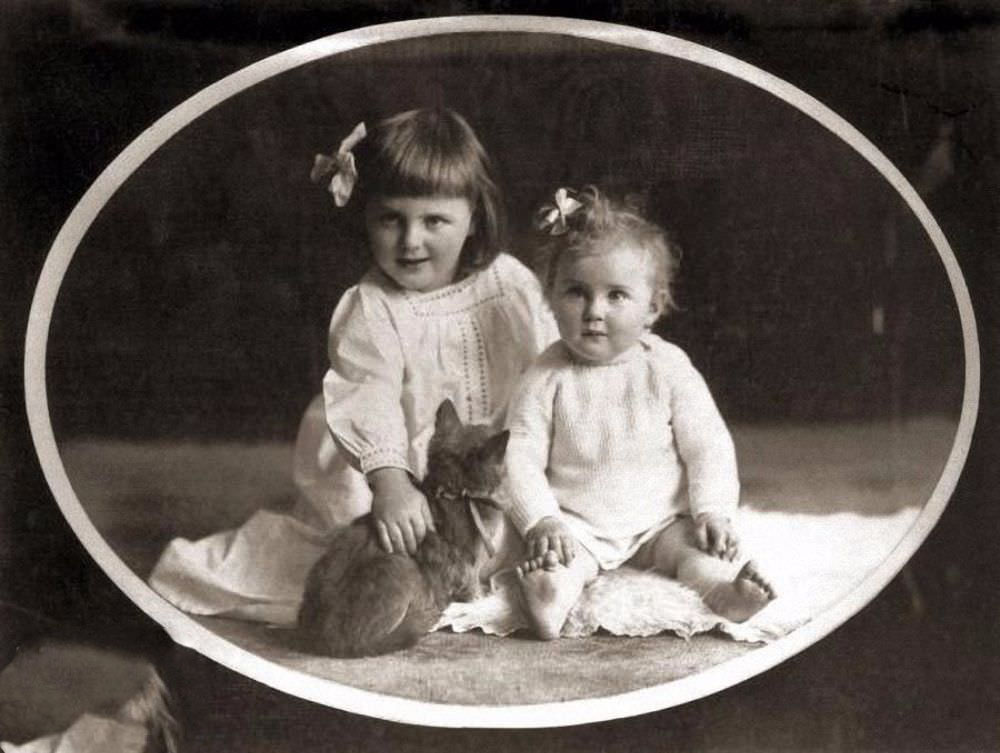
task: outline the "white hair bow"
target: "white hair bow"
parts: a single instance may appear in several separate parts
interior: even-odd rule
[[[351,132],[340,144],[335,155],[316,154],[310,177],[313,182],[317,182],[332,174],[328,189],[333,196],[336,207],[342,207],[346,205],[353,191],[358,175],[354,157],[352,150],[367,134],[365,124],[362,122],[357,124]]]
[[[554,194],[554,204],[547,204],[542,206],[536,215],[535,225],[537,229],[547,232],[552,235],[561,235],[567,232],[567,219],[583,205],[570,195],[570,189],[560,187]]]

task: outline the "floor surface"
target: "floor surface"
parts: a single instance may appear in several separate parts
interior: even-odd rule
[[[387,658],[348,661],[320,660],[295,651],[287,632],[233,620],[202,618],[201,623],[232,643],[279,664],[348,685],[393,696],[441,703],[506,705],[601,697],[655,686],[696,673],[754,650],[754,646],[709,633],[684,640],[670,634],[638,639],[601,635],[544,644],[521,637],[501,638],[475,633],[436,632],[415,648]],[[76,441],[64,447],[63,458],[75,490],[94,523],[126,564],[141,576],[147,575],[164,543],[176,535],[194,538],[240,523],[257,506],[287,504],[293,493],[288,476],[291,448],[285,444],[236,444],[130,443],[94,439]],[[944,419],[928,418],[898,424],[734,427],[744,483],[744,504],[756,511],[796,512],[823,517],[845,512],[884,517],[903,508],[919,506],[928,498],[949,450],[954,424]]]

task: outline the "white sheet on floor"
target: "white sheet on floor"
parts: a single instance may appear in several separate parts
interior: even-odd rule
[[[602,628],[614,634],[644,636],[668,630],[684,637],[718,628],[736,639],[756,642],[777,639],[850,593],[899,543],[919,513],[919,508],[909,507],[887,516],[869,516],[853,513],[823,515],[741,510],[738,523],[743,550],[758,562],[761,572],[776,586],[779,597],[746,624],[728,623],[709,611],[692,591],[659,575],[623,568],[605,575],[592,584],[571,613],[563,631],[566,636],[589,635]],[[323,536],[288,516],[260,510],[241,530],[220,533],[198,542],[175,540],[163,555],[150,580],[155,589],[184,610],[197,614],[217,614],[286,626],[294,624],[307,571],[326,545]],[[464,631],[478,628],[490,634],[507,635],[528,624],[519,608],[513,572],[496,578],[493,592],[476,602],[450,604],[439,626]],[[206,572],[213,573],[214,581],[194,576]]]
[[[865,516],[852,513],[814,515],[744,510],[738,522],[743,549],[754,557],[763,572],[775,585],[779,597],[745,624],[732,624],[711,613],[690,589],[656,574],[625,568],[603,575],[587,588],[578,605],[572,611],[562,632],[566,636],[584,636],[602,629],[618,635],[645,636],[669,630],[683,637],[718,628],[739,641],[765,642],[775,639],[814,617],[854,590],[903,538],[920,511],[916,508],[907,508],[889,516]],[[497,578],[493,592],[475,602],[450,604],[438,626],[462,632],[477,628],[491,634],[506,635],[528,625],[516,595],[516,578],[510,572]]]

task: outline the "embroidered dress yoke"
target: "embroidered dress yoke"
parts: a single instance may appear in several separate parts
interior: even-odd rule
[[[734,444],[703,379],[680,348],[650,334],[611,363],[589,364],[576,359],[561,341],[549,346],[524,378],[511,403],[509,425],[512,433],[506,454],[512,521],[524,533],[545,516],[561,516],[603,569],[617,568],[679,515],[716,511],[728,513],[738,505],[739,488]]]
[[[377,268],[344,295],[333,316],[329,341],[330,368],[323,382],[326,418],[331,432],[357,468],[364,473],[386,466],[404,468],[418,478],[423,477],[427,444],[433,431],[435,411],[443,398],[451,398],[464,422],[501,424],[513,384],[538,353],[557,335],[541,298],[540,287],[531,272],[513,258],[502,254],[491,266],[462,281],[430,293],[417,293],[394,287]]]

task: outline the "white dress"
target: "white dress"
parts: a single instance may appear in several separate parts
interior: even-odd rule
[[[329,339],[330,367],[323,382],[323,392],[307,409],[298,432],[292,471],[300,495],[292,515],[261,509],[240,527],[194,542],[177,538],[167,546],[149,579],[154,589],[181,609],[196,614],[224,615],[289,625],[296,617],[307,572],[323,552],[331,530],[371,511],[371,493],[364,474],[379,467],[400,467],[421,478],[425,472],[426,452],[439,402],[450,397],[464,421],[502,426],[513,386],[535,358],[558,334],[535,276],[513,257],[502,253],[489,267],[437,291],[421,294],[396,288],[376,267],[343,295],[332,317]]]

